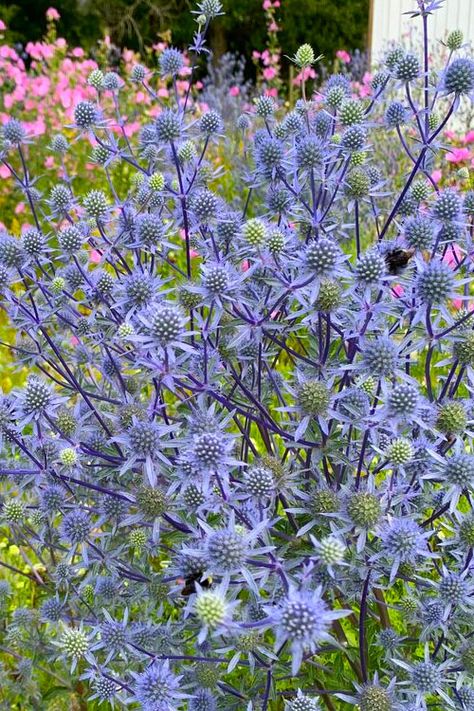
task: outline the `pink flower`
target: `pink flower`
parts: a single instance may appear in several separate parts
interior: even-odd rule
[[[47,20],[52,21],[56,21],[60,19],[60,13],[53,7],[49,7],[46,11],[46,16]]]
[[[453,163],[457,163],[461,162],[470,158],[470,153],[469,148],[463,147],[461,148],[455,148],[450,152],[446,156],[446,161]]]
[[[101,254],[98,250],[92,249],[94,250],[91,250],[89,258],[91,262],[96,264],[100,263],[101,259]]]
[[[247,260],[243,260],[241,264],[241,268],[243,272],[247,271],[250,267],[250,262]]]
[[[431,177],[436,184],[438,184],[440,181],[442,177],[442,171],[438,169],[436,171],[435,169],[431,175]]]
[[[136,121],[134,122],[127,122],[124,127],[125,134],[128,138],[132,136],[140,130],[140,123]]]
[[[444,135],[450,140],[455,140],[457,139],[457,135],[454,131],[450,130],[446,130],[445,132],[444,130]]]
[[[230,95],[234,97],[239,95],[240,93],[240,89],[238,86],[234,86],[230,88],[229,93]]]
[[[302,82],[308,79],[313,79],[317,77],[316,73],[312,67],[305,67],[296,77],[292,82],[297,86],[301,85]]]
[[[72,346],[76,346],[80,343],[78,338],[74,335],[72,336],[71,337],[70,342]]]
[[[189,85],[189,81],[177,80],[176,85],[178,92],[179,93],[183,95],[187,92]]]
[[[10,171],[5,165],[1,165],[0,168],[0,177],[4,179],[9,178],[10,176]]]
[[[261,56],[260,52],[259,52],[255,50],[252,53],[252,59],[255,60],[260,58]]]
[[[130,62],[134,60],[135,56],[132,50],[124,50],[123,54],[123,58],[125,62]]]
[[[3,31],[7,29],[6,25],[5,24],[1,19],[0,22],[0,31]]]
[[[400,298],[405,292],[404,288],[401,284],[397,284],[392,287],[392,291],[393,295],[397,298]]]
[[[79,58],[84,56],[84,54],[85,54],[83,49],[79,47],[75,47],[72,51],[72,55]]]
[[[276,75],[277,74],[276,70],[272,67],[266,67],[263,71],[263,76],[265,80],[269,81],[273,79]]]
[[[50,89],[50,81],[47,76],[39,76],[32,80],[31,90],[33,91],[35,96],[40,97],[44,97],[49,93]]]
[[[460,310],[462,307],[463,309],[463,300],[461,299],[453,299],[451,302],[452,306],[457,310]]]
[[[449,267],[454,267],[461,261],[462,257],[462,253],[460,247],[456,243],[452,243],[446,251],[442,259]]]
[[[336,53],[336,57],[341,61],[346,64],[348,64],[351,60],[351,55],[345,50],[338,50]]]
[[[44,164],[45,168],[50,169],[54,167],[54,158],[53,156],[49,156],[45,159]]]
[[[5,59],[6,59],[10,58],[14,60],[18,59],[18,55],[17,54],[13,49],[6,45],[2,45],[1,47],[0,45],[0,58]]]
[[[266,92],[267,95],[272,97],[273,98],[277,98],[278,94],[278,92],[276,88],[270,88],[272,89],[268,89]]]
[[[24,125],[30,135],[34,136],[38,136],[43,135],[46,131],[46,124],[43,117],[39,116],[35,121],[28,122],[24,122]]]
[[[266,10],[270,9],[272,7],[272,3],[271,0],[264,0],[263,4],[262,5],[263,9]]]
[[[469,144],[474,142],[474,130],[472,130],[467,132],[463,139],[463,142]]]
[[[23,202],[19,202],[16,206],[14,211],[16,215],[17,214],[20,214],[24,212],[25,210],[25,203]]]
[[[281,0],[275,0],[274,4],[273,2],[273,7],[278,8],[279,8],[281,4],[280,1]]]

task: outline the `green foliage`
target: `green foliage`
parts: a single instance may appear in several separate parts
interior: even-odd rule
[[[150,0],[109,0],[101,5],[98,13],[97,3],[87,0],[58,0],[52,3],[48,0],[15,0],[14,5],[8,2],[0,3],[0,17],[7,23],[12,41],[24,43],[41,39],[46,28],[45,12],[51,4],[62,14],[58,26],[60,35],[65,37],[69,43],[91,48],[105,32],[110,34],[112,41],[118,45],[141,50],[157,41],[158,34],[170,31],[173,43],[182,48],[186,47],[195,28],[195,20],[189,15],[187,0],[175,0],[170,3],[157,3]],[[290,0],[282,0],[276,19],[282,27],[279,37],[280,45],[293,52],[308,39],[308,30],[317,53],[323,53],[326,58],[332,58],[337,49],[344,48],[348,50],[365,47],[368,27],[369,0]],[[267,30],[260,0],[237,0],[224,3],[225,14],[211,32],[210,43],[215,52],[230,51],[249,57],[254,49],[262,50],[265,46]]]

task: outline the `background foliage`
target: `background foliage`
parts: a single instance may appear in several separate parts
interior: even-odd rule
[[[192,16],[186,11],[190,8],[187,0],[168,0],[157,2],[145,0],[110,0],[99,5],[91,0],[61,0],[55,4],[60,14],[59,33],[71,43],[79,44],[85,48],[91,48],[107,31],[116,45],[139,49],[156,41],[156,34],[170,31],[172,42],[181,48],[186,48],[194,28]],[[303,41],[311,40],[319,52],[331,58],[339,47],[343,47],[349,50],[365,48],[367,39],[369,0],[285,0],[276,18],[282,27],[279,37],[281,46],[291,55]],[[238,0],[230,3],[220,23],[211,30],[210,43],[216,52],[231,51],[250,57],[255,47],[264,47],[266,34],[265,20],[259,0]],[[0,14],[11,30],[13,40],[24,44],[28,41],[40,39],[46,28],[45,13],[50,4],[49,0],[43,0],[33,3],[29,0],[17,0],[13,3],[0,3]]]

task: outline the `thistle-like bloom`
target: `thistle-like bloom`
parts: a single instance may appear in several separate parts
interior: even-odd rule
[[[431,535],[430,531],[424,532],[417,523],[408,517],[400,518],[390,518],[380,529],[379,533],[382,546],[382,552],[373,557],[377,559],[384,557],[391,563],[390,574],[390,579],[394,578],[401,564],[413,564],[420,563],[425,558],[433,556],[428,549],[427,540]]]
[[[411,665],[400,659],[393,659],[393,663],[405,670],[409,675],[410,681],[403,683],[413,685],[409,692],[415,695],[415,700],[417,704],[424,704],[425,698],[433,694],[438,695],[450,706],[451,702],[449,696],[445,690],[445,687],[449,680],[448,672],[449,662],[437,663],[430,658],[429,644],[424,647],[424,659]]]
[[[233,617],[235,609],[238,605],[240,601],[231,601],[228,596],[229,577],[225,576],[219,586],[214,586],[209,590],[203,589],[197,582],[196,586],[197,594],[188,611],[193,611],[201,626],[201,628],[198,638],[200,644],[209,636],[207,635],[217,636],[225,634],[234,628]]]
[[[315,653],[319,645],[325,641],[332,641],[329,632],[333,620],[346,616],[350,612],[345,610],[331,610],[323,599],[321,587],[310,591],[303,591],[291,588],[275,610],[270,613],[272,623],[276,628],[276,648],[286,641],[290,644],[292,656],[292,673],[296,675],[302,663],[304,652]]]
[[[184,700],[190,697],[188,694],[182,692],[180,681],[182,677],[174,674],[170,669],[169,660],[153,662],[149,667],[139,674],[135,674],[134,693],[133,700],[141,705],[144,711],[175,711],[183,707]]]

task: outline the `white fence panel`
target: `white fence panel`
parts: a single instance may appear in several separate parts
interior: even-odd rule
[[[382,55],[389,42],[408,42],[411,34],[413,38],[421,36],[420,30],[421,22],[420,18],[412,19],[403,13],[414,9],[417,5],[416,0],[372,0],[372,13],[370,45],[372,61],[376,62]],[[464,32],[465,41],[474,44],[474,0],[445,0],[444,5],[429,17],[429,35],[432,43],[444,39],[449,32],[455,29],[460,29]]]

